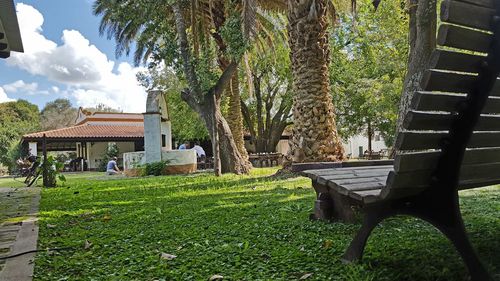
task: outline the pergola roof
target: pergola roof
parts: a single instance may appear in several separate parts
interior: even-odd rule
[[[10,51],[22,52],[24,51],[20,32],[15,8],[13,0],[0,0],[0,58],[6,58],[10,56]]]
[[[73,141],[77,142],[88,141],[130,141],[139,140],[144,138],[144,128],[142,124],[138,125],[92,125],[84,124],[71,127],[28,134],[23,136],[23,142],[37,141],[41,141],[45,134],[47,141]]]

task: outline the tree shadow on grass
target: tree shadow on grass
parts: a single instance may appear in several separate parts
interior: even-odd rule
[[[71,194],[72,190],[54,199],[46,208],[71,210],[100,208],[95,220],[82,220],[77,227],[89,230],[79,236],[71,236],[74,226],[67,223],[68,217],[50,218],[56,224],[64,226],[64,235],[75,241],[87,239],[93,242],[92,257],[99,257],[99,263],[94,265],[92,260],[84,260],[89,265],[79,268],[74,265],[86,257],[86,252],[63,253],[58,257],[68,264],[54,266],[54,257],[42,256],[36,264],[41,271],[63,274],[69,272],[99,279],[104,277],[87,268],[95,268],[108,274],[124,266],[143,280],[161,276],[170,280],[208,279],[207,272],[218,273],[236,280],[281,280],[298,279],[306,273],[314,273],[308,280],[466,280],[466,270],[461,260],[449,242],[433,227],[419,220],[406,217],[399,217],[386,220],[374,232],[368,243],[365,260],[359,265],[346,266],[340,263],[341,256],[360,225],[314,222],[307,219],[313,205],[314,191],[299,182],[287,182],[266,178],[221,179],[208,179],[192,182],[187,179],[180,185],[168,179],[158,183],[144,181],[143,186],[133,187],[120,183],[89,190],[84,186],[75,188],[79,193]],[[464,216],[472,241],[483,260],[494,274],[498,274],[500,225],[493,219],[495,207],[488,192],[482,201],[472,196],[463,198]],[[168,267],[158,267],[158,251],[178,255],[177,259],[168,262]],[[107,214],[112,218],[106,221],[101,218]],[[113,245],[112,255],[107,245]],[[126,275],[119,275],[123,280],[127,280]],[[151,271],[143,270],[152,266]]]

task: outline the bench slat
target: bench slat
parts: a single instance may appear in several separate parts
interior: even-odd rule
[[[352,167],[340,168],[326,169],[310,170],[306,170],[302,172],[303,175],[312,178],[314,181],[317,177],[324,176],[332,175],[349,174],[368,172],[371,172],[379,170],[383,170],[392,169],[393,165],[385,165],[381,166],[370,166]]]
[[[473,4],[480,6],[489,8],[494,9],[495,7],[494,0],[460,0],[458,1],[465,2]]]
[[[394,172],[407,172],[421,170],[435,169],[440,155],[440,151],[425,152],[420,152],[401,154],[396,155],[394,165]],[[494,148],[488,148],[467,150],[465,153],[462,165],[485,164],[499,162],[500,160],[500,148],[496,147]]]
[[[424,91],[436,91],[452,93],[468,93],[472,88],[477,76],[469,74],[464,74],[448,72],[444,72],[433,70],[429,70],[424,73],[422,80]],[[492,89],[490,96],[500,96],[500,83],[498,78]]]
[[[479,6],[463,2],[456,1],[450,0],[443,0],[441,7],[441,21],[456,24],[478,29],[490,31],[492,30],[492,19],[494,15],[495,11],[492,9]]]
[[[374,190],[362,191],[351,192],[349,193],[349,197],[350,197],[365,204],[369,204],[374,203],[380,200],[380,197],[382,189],[378,189]]]
[[[399,196],[399,189],[404,189],[408,188],[412,190],[412,192],[418,192],[418,190],[423,190],[429,187],[430,183],[430,179],[434,171],[429,169],[430,170],[415,171],[403,173],[390,172],[387,181],[387,187],[383,192],[383,197],[389,196],[389,198],[394,198]],[[500,163],[494,163],[462,166],[460,173],[459,184],[459,188],[460,190],[483,186],[490,184],[500,183]],[[408,196],[408,191],[404,191],[404,196]]]
[[[379,189],[385,187],[388,173],[386,174],[382,181],[377,181],[361,183],[344,185],[341,185],[336,182],[332,181],[328,182],[328,186],[333,189],[338,193],[344,195],[348,195],[352,192],[359,191],[365,191]]]
[[[482,62],[487,58],[484,56],[467,54],[463,53],[444,50],[434,50],[431,56],[430,64],[433,68],[441,70],[455,71],[475,73],[478,73],[481,67]]]
[[[442,138],[446,137],[448,133],[442,132],[403,132],[398,134],[395,144],[395,147],[399,150],[416,150],[439,149]],[[472,148],[500,147],[500,132],[474,132],[467,147]]]
[[[422,130],[443,131],[448,130],[457,116],[449,113],[423,112],[409,111],[405,117],[403,125],[405,129],[410,130]],[[475,131],[500,131],[500,115],[481,115],[475,128]]]
[[[450,94],[426,92],[418,92],[413,95],[412,101],[411,108],[417,111],[433,111],[456,112],[457,110],[457,104],[461,102],[465,101],[466,95],[462,94]],[[494,97],[489,97],[483,111],[484,114],[500,114],[500,98]]]
[[[361,178],[377,177],[382,176],[386,176],[393,168],[392,166],[384,169],[361,170],[354,172],[345,172],[341,171],[333,172],[329,174],[318,175],[314,178],[311,177],[311,179],[315,180],[320,184],[325,184],[329,181],[349,179],[358,177]]]
[[[485,53],[487,53],[491,43],[492,39],[492,35],[487,33],[477,31],[457,26],[446,24],[442,24],[439,28],[437,39],[437,44],[441,46],[445,46],[453,48],[461,49]]]

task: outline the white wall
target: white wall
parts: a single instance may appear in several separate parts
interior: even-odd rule
[[[346,156],[347,155],[351,154],[352,159],[353,158],[358,158],[359,156],[359,147],[362,147],[362,153],[366,150],[368,149],[368,138],[362,135],[358,135],[351,138],[345,143],[343,143]],[[382,137],[378,138],[374,137],[373,139],[372,137],[372,150],[376,152],[377,152],[383,149],[387,149],[387,147],[384,142]]]

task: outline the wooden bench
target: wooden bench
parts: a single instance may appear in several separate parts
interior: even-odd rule
[[[361,259],[366,242],[373,228],[385,218],[401,214],[415,216],[431,223],[450,239],[461,255],[473,280],[492,280],[468,240],[462,219],[458,202],[458,190],[485,186],[500,183],[500,112],[500,82],[498,78],[500,69],[500,1],[490,0],[443,0],[441,8],[441,23],[437,39],[439,47],[434,51],[428,70],[424,75],[422,91],[414,94],[410,110],[405,117],[404,130],[398,133],[395,144],[396,154],[393,165],[309,170],[302,173],[311,178],[317,195],[315,218],[348,221],[354,221],[354,206],[362,210],[364,217],[361,228],[343,256],[344,260],[350,262]]]

